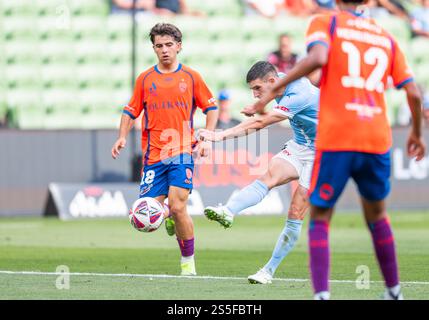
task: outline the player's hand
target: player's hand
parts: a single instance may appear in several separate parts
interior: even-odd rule
[[[115,159],[119,156],[120,152],[121,149],[125,148],[126,144],[126,139],[124,138],[119,138],[114,144],[111,151],[111,156],[112,154],[113,159]]]
[[[408,156],[411,158],[416,158],[416,161],[420,161],[424,157],[426,150],[426,146],[422,138],[415,135],[415,134],[411,133],[409,137],[407,142],[407,146]]]
[[[254,105],[249,105],[251,106],[247,106],[240,112],[243,114],[248,117],[253,117],[256,112],[255,107],[254,109]]]
[[[200,141],[212,141],[216,142],[217,141],[221,141],[223,138],[222,132],[217,132],[205,129],[200,129],[198,133]]]
[[[198,145],[198,157],[204,158],[209,156],[211,153],[211,151],[212,147],[211,142],[207,141],[200,141],[200,143]]]
[[[265,105],[261,100],[258,100],[252,105],[246,107],[240,112],[249,117],[255,115],[253,114],[259,113],[263,114],[264,113]]]

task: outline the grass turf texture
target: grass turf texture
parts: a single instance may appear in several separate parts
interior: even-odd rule
[[[196,259],[198,275],[205,276],[240,277],[240,279],[175,278],[119,277],[86,275],[70,277],[70,290],[58,290],[55,285],[56,275],[0,274],[0,299],[312,299],[311,283],[307,281],[285,281],[275,280],[268,286],[248,284],[245,278],[259,269],[269,258],[279,233],[283,227],[285,216],[250,216],[236,218],[232,229],[226,230],[202,217],[194,217],[196,236]],[[67,265],[71,272],[138,274],[161,274],[178,275],[180,254],[175,237],[168,237],[163,226],[158,231],[149,234],[139,233],[132,228],[127,219],[105,220],[84,220],[64,222],[56,219],[15,218],[11,219],[0,219],[0,270],[55,272],[58,265]],[[332,299],[378,299],[383,290],[383,285],[373,252],[369,234],[360,214],[337,214],[332,223],[330,236],[331,250],[331,280],[349,280],[349,282],[331,282]],[[429,282],[429,212],[403,212],[390,214],[395,234],[400,268],[400,274],[402,282]],[[295,249],[282,264],[276,273],[275,278],[309,279],[307,247],[307,218],[301,237]],[[403,292],[406,299],[429,299],[429,283],[403,283]],[[361,264],[370,267],[370,289],[357,289],[354,282],[358,276],[355,269]]]

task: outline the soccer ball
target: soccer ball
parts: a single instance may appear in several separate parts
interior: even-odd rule
[[[161,225],[164,220],[164,214],[166,210],[165,206],[155,199],[150,197],[144,197],[135,201],[130,211],[129,218],[131,223],[133,227],[139,231],[144,232],[151,232],[157,230]]]

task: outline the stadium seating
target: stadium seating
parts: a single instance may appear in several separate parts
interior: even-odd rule
[[[131,96],[131,20],[129,14],[109,14],[109,0],[69,0],[61,3],[48,0],[2,0],[0,4],[0,49],[2,53],[0,60],[0,73],[5,76],[0,79],[0,119],[8,112],[14,120],[12,124],[22,129],[77,128],[117,128],[121,108]],[[265,58],[268,53],[276,48],[278,34],[288,32],[294,40],[294,50],[304,54],[304,31],[309,19],[288,16],[270,20],[255,16],[247,17],[242,15],[241,0],[221,0],[211,1],[187,0],[191,9],[207,12],[207,17],[178,16],[173,18],[159,17],[143,14],[138,14],[137,47],[137,72],[140,72],[157,62],[148,35],[150,29],[157,21],[170,21],[179,26],[184,35],[181,60],[201,73],[215,95],[222,88],[231,89],[234,115],[241,117],[240,108],[253,99],[245,83],[245,75],[252,63]],[[418,80],[429,87],[429,41],[411,38],[410,31],[404,21],[394,18],[383,18],[382,24],[396,36],[410,58]],[[394,123],[396,108],[404,102],[404,97],[389,92],[387,100],[393,109],[389,116]],[[202,123],[202,119],[197,119],[195,123]]]

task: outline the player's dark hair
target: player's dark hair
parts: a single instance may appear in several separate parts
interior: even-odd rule
[[[151,30],[149,34],[151,42],[154,44],[155,36],[171,36],[175,41],[180,42],[182,41],[182,34],[180,30],[175,26],[169,23],[157,23]]]
[[[266,61],[259,61],[253,65],[248,72],[246,78],[247,83],[249,83],[257,79],[262,79],[266,77],[268,75],[274,75],[278,74],[274,66],[270,63]]]

